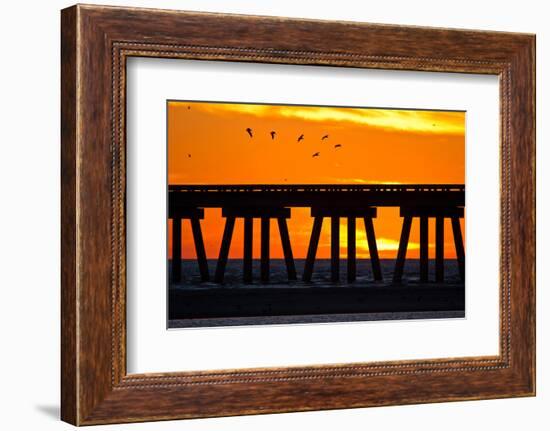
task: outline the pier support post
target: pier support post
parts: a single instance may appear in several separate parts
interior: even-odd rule
[[[193,237],[199,269],[201,276],[201,281],[209,281],[209,273],[208,266],[204,244],[202,233],[200,225],[200,221],[198,217],[191,217],[191,224]]]
[[[463,242],[460,224],[459,217],[452,217],[451,220],[453,232],[455,247],[461,280],[464,281],[465,279],[465,255]]]
[[[436,259],[435,266],[436,264],[435,273],[437,282],[444,282],[444,218],[440,216],[436,218],[436,240],[435,249]]]
[[[356,278],[356,218],[353,216],[347,218],[347,278],[348,282],[353,282]]]
[[[332,216],[331,219],[331,281],[335,282],[339,280],[339,264],[340,244],[339,237],[340,239],[339,230],[339,226],[340,220],[338,216]]]
[[[278,220],[281,239],[289,280],[296,280],[296,273],[286,220],[291,214],[290,208],[269,206],[265,207],[222,207],[222,216],[226,218],[226,227],[216,271],[215,282],[222,283],[230,243],[236,218],[242,218],[244,222],[243,265],[243,283],[253,283],[253,241],[254,219],[260,219],[261,232],[260,237],[261,244],[260,269],[262,283],[268,283],[270,276],[270,224],[272,219]]]
[[[181,281],[181,243],[182,239],[181,224],[181,218],[175,216],[172,220],[172,280],[175,284]]]
[[[428,217],[423,215],[420,219],[420,282],[427,282],[429,278],[428,276],[429,272],[429,263],[428,256],[429,258],[428,239]]]
[[[182,257],[181,255],[182,247],[181,243],[182,239],[182,220],[190,220],[191,224],[193,239],[197,260],[202,281],[209,281],[209,274],[207,261],[203,238],[200,223],[200,219],[204,218],[204,209],[195,207],[185,206],[176,206],[175,208],[171,208],[169,214],[169,218],[172,219],[172,262],[171,281],[176,283],[181,281],[182,263]]]
[[[231,242],[235,223],[235,217],[229,216],[226,219],[222,240],[219,256],[217,262],[215,274],[215,283],[222,283],[224,279],[225,270],[226,266]]]
[[[429,282],[429,247],[428,242],[429,234],[428,230],[430,218],[435,218],[435,258],[435,278],[437,282],[444,282],[444,221],[446,217],[451,219],[460,277],[464,281],[465,260],[460,223],[460,218],[464,217],[464,207],[440,206],[419,206],[415,207],[401,207],[400,214],[404,219],[398,254],[393,278],[396,283],[401,281],[412,220],[416,216],[420,221],[420,282]]]
[[[319,216],[314,217],[314,221],[307,254],[303,275],[302,277],[303,281],[307,282],[311,281],[315,259],[319,241],[323,221],[323,217]]]
[[[397,258],[393,276],[393,283],[400,283],[402,279],[408,244],[412,222],[412,216],[405,216],[403,222],[399,245]]]
[[[297,279],[296,270],[292,251],[286,218],[282,217],[277,218],[281,241],[282,247],[285,260],[286,267],[289,280],[294,281]]]
[[[383,280],[380,262],[377,247],[375,234],[374,227],[372,217],[364,217],[364,221],[367,240],[368,242],[369,252],[373,274],[374,280],[379,281]]]
[[[352,282],[356,280],[357,268],[356,222],[357,218],[363,218],[365,222],[365,227],[369,246],[370,258],[373,269],[374,280],[382,280],[382,274],[378,254],[374,229],[372,220],[377,217],[377,208],[365,206],[359,203],[352,206],[314,206],[311,210],[311,214],[314,220],[303,276],[303,281],[311,281],[313,269],[322,223],[325,217],[330,218],[331,224],[330,236],[331,252],[331,282],[337,282],[340,278],[340,218],[347,218],[347,281]]]
[[[261,280],[264,284],[269,282],[270,260],[270,218],[266,217],[262,217],[261,220]]]
[[[243,258],[243,283],[252,283],[252,270],[253,248],[253,217],[244,217],[244,235]]]

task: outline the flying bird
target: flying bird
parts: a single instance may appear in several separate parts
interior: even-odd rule
[[[329,135],[327,134],[325,135],[321,138],[321,140],[325,140],[325,139],[329,138]]]
[[[320,156],[320,152],[317,152],[313,154],[312,157],[319,157]]]
[[[298,137],[297,142],[299,142],[304,139],[304,135],[302,134]]]
[[[252,130],[251,128],[247,128],[246,131],[249,135],[251,139],[253,136]]]
[[[191,158],[191,154],[188,154],[188,158]]]
[[[275,131],[271,131],[270,134],[273,141],[275,138],[276,133]]]
[[[187,109],[190,110],[190,106],[187,106]]]
[[[343,146],[341,144],[338,144],[334,145],[334,148],[340,148]]]

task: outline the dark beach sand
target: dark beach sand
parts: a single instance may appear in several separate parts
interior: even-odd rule
[[[460,280],[456,260],[445,260],[445,283],[419,283],[419,260],[407,260],[402,283],[397,286],[391,283],[395,260],[381,260],[384,282],[374,282],[369,260],[359,260],[357,264],[357,280],[351,284],[346,281],[346,259],[340,261],[340,283],[330,282],[330,259],[316,260],[312,282],[307,283],[300,281],[288,282],[284,260],[272,259],[270,267],[270,283],[262,284],[259,280],[259,260],[254,261],[254,280],[252,284],[242,284],[242,260],[229,260],[223,285],[210,282],[201,282],[196,261],[187,259],[182,262],[183,282],[169,285],[169,328],[300,323],[417,319],[464,318],[464,283]],[[302,274],[304,259],[296,259],[296,267],[299,279]],[[430,280],[434,279],[435,262],[430,260]],[[214,273],[216,260],[209,260],[211,278]]]

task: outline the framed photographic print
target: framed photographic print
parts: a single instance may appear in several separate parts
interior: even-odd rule
[[[80,5],[62,10],[62,419],[77,425],[389,405],[535,395],[535,315],[534,35]]]
[[[465,112],[410,110],[350,107],[204,102],[170,100],[167,104],[168,132],[168,219],[169,329],[187,326],[412,318],[464,317],[464,249],[461,222],[464,218]],[[430,272],[429,247],[434,248],[435,258]],[[420,228],[411,235],[412,220],[416,219]],[[324,220],[330,221],[330,233],[322,230]],[[430,218],[436,230],[430,241]],[[445,259],[445,226],[449,231]],[[253,240],[260,227],[260,242]],[[340,262],[343,248],[346,261]],[[363,227],[357,232],[357,219]]]

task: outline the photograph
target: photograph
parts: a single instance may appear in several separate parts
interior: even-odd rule
[[[392,107],[323,106],[237,102],[168,100],[166,104],[167,132],[167,220],[168,328],[299,323],[451,318],[465,318],[465,112]]]

